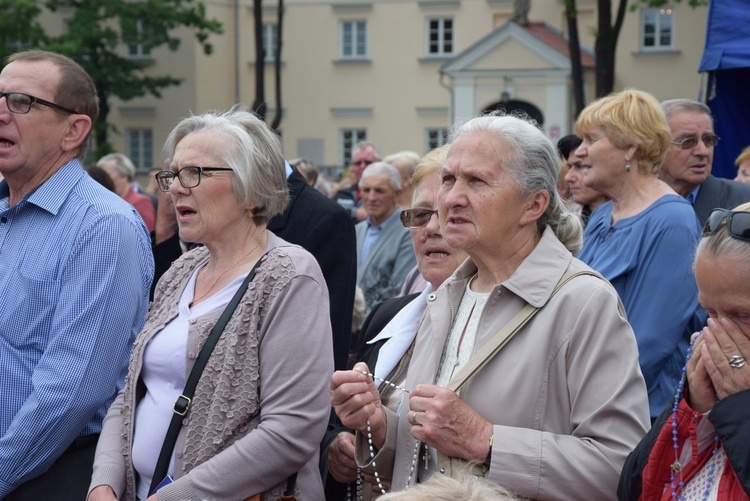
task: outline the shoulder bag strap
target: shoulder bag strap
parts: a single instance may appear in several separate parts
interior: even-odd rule
[[[528,304],[518,313],[477,352],[448,384],[446,388],[456,392],[500,351],[507,343],[540,309]],[[550,299],[568,282],[579,275],[590,275],[602,278],[599,274],[592,270],[567,271],[562,277],[551,294]]]
[[[149,490],[149,495],[152,495],[155,489],[166,476],[168,471],[169,465],[176,441],[184,419],[189,410],[193,395],[203,371],[214,348],[225,327],[245,293],[249,284],[254,278],[257,268],[265,260],[267,253],[259,258],[226,307],[217,322],[212,329],[196,360],[187,380],[183,393],[178,397],[173,407],[173,414],[162,446]]]

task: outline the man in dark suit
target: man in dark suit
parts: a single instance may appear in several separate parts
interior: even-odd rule
[[[356,241],[354,225],[346,210],[309,185],[298,171],[287,167],[287,182],[290,192],[290,200],[284,212],[268,220],[267,229],[280,237],[304,248],[316,258],[320,266],[328,286],[333,337],[335,370],[342,370],[346,368],[352,329],[352,319],[357,268],[356,257]]]
[[[665,113],[672,135],[672,141],[660,170],[660,178],[667,183],[679,194],[683,196],[692,204],[697,217],[702,225],[714,207],[730,209],[742,203],[750,201],[750,185],[712,176],[711,172],[714,149],[719,140],[714,131],[710,108],[702,103],[687,99],[675,99],[662,102],[661,106]]]
[[[270,219],[267,224],[267,229],[288,242],[299,245],[312,254],[319,263],[328,287],[333,338],[335,370],[345,370],[351,337],[353,309],[357,267],[356,260],[356,240],[353,221],[344,209],[307,184],[303,176],[287,164],[287,183],[290,195],[288,204],[284,212]],[[155,283],[181,253],[180,244],[174,225],[170,226],[173,234],[165,235],[159,229],[164,227],[171,207],[160,207],[157,218],[156,244],[153,249],[156,266]],[[168,196],[160,198],[160,203],[171,203]]]

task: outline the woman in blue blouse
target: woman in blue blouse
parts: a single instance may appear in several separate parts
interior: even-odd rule
[[[605,194],[611,200],[598,208],[591,216],[584,235],[584,245],[578,257],[609,279],[620,295],[637,339],[640,365],[648,388],[650,413],[653,420],[669,403],[679,378],[692,329],[701,327],[705,315],[697,300],[697,288],[691,264],[700,233],[700,225],[690,204],[656,176],[671,141],[668,125],[656,99],[643,91],[627,90],[595,101],[582,112],[575,125],[575,133],[584,140],[575,155],[581,160],[585,185]]]

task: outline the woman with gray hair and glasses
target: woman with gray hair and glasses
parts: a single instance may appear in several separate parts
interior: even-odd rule
[[[266,230],[266,220],[283,210],[288,196],[280,141],[267,125],[239,106],[224,114],[208,113],[183,119],[170,133],[163,150],[169,169],[156,174],[160,189],[172,195],[181,239],[204,244],[182,255],[158,283],[146,324],[134,344],[125,386],[107,414],[97,450],[89,500],[139,499],[153,501],[212,499],[234,501],[263,493],[268,501],[289,490],[301,499],[319,500],[324,495],[317,467],[317,451],[330,413],[325,387],[333,367],[333,361],[327,287],[316,260],[306,251],[282,240]],[[190,398],[183,397],[191,371],[203,354],[202,350],[225,309],[231,315],[219,336]],[[177,422],[177,436],[172,448],[163,446],[173,422]]]
[[[699,299],[709,316],[706,327],[692,336],[680,382],[676,386],[671,404],[660,415],[647,435],[629,457],[623,469],[618,493],[621,500],[659,500],[663,501],[689,499],[739,501],[750,500],[750,323],[750,202],[731,210],[715,209],[707,219],[693,263],[699,292]]]

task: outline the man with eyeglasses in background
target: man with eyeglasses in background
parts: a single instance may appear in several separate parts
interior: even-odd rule
[[[0,419],[0,500],[85,499],[91,475],[94,455],[103,418],[123,383],[131,345],[142,326],[148,306],[148,293],[153,271],[149,234],[139,214],[122,199],[97,183],[83,171],[79,159],[85,155],[86,143],[99,108],[94,82],[77,63],[62,55],[31,49],[9,56],[0,74],[0,172],[4,178],[0,183]]]
[[[715,177],[711,173],[714,149],[720,138],[714,133],[713,122],[710,108],[705,104],[688,99],[664,100],[661,105],[672,133],[672,141],[658,176],[692,204],[701,226],[714,208],[731,208],[750,200],[750,185]]]
[[[374,143],[366,141],[360,141],[353,147],[351,161],[348,176],[342,181],[340,189],[334,194],[333,199],[348,211],[355,223],[362,221],[369,216],[362,206],[362,201],[359,188],[359,184],[362,174],[366,167],[373,163],[380,161],[381,158]]]

